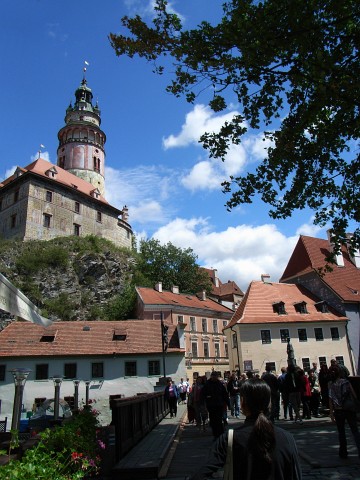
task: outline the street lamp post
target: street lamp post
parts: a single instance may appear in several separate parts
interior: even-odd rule
[[[85,381],[86,388],[86,392],[85,405],[88,406],[89,404],[89,390],[91,381],[87,380],[88,381]]]
[[[13,374],[14,379],[15,389],[13,409],[13,414],[12,419],[11,430],[19,430],[22,403],[23,393],[24,387],[28,376],[31,370],[24,368],[15,368],[9,371]]]
[[[54,388],[55,386],[54,397],[54,421],[58,420],[59,416],[60,395],[60,388],[62,381],[62,377],[58,376],[54,377],[53,376]]]
[[[78,410],[78,406],[79,392],[79,388],[80,380],[76,380],[78,379],[74,380],[73,379],[74,387],[74,411],[77,412]]]

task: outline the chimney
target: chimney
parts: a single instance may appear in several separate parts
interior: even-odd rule
[[[171,287],[171,289],[172,293],[177,294],[179,294],[179,287],[174,285]]]
[[[219,287],[220,286],[219,279],[217,275],[217,269],[213,269],[214,275],[214,281],[215,287]]]
[[[162,282],[159,282],[155,284],[155,290],[159,292],[160,293],[162,293]]]
[[[341,251],[341,247],[340,245],[340,250],[335,256],[335,260],[337,265],[343,267],[344,265],[344,261],[343,256]],[[330,228],[327,232],[328,239],[330,246],[330,248],[333,252],[335,244],[334,243],[332,240],[332,231]]]
[[[263,283],[268,283],[266,282],[270,281],[270,275],[268,274],[261,274],[261,279]]]
[[[202,296],[201,300],[205,301],[207,299],[206,295],[206,291],[204,289],[202,292]]]
[[[360,253],[359,248],[351,248],[351,244],[350,242],[353,236],[353,234],[349,233],[346,234],[347,240],[347,246],[350,259],[354,265],[358,268],[360,268]]]

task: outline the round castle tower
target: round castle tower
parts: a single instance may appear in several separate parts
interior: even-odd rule
[[[99,190],[102,196],[105,196],[105,152],[104,147],[106,140],[106,135],[100,128],[101,121],[99,108],[97,102],[95,106],[92,105],[93,95],[91,89],[87,86],[87,82],[84,75],[83,81],[75,92],[75,103],[73,107],[71,103],[66,111],[65,122],[65,126],[58,131],[59,146],[57,152],[57,165],[62,168],[83,179],[90,183]]]

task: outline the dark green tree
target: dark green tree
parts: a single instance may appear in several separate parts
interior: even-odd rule
[[[271,218],[288,218],[296,210],[310,207],[315,213],[314,223],[322,226],[331,223],[337,242],[345,242],[349,221],[359,222],[360,164],[359,134],[360,76],[359,50],[360,38],[360,2],[356,0],[262,0],[228,0],[223,5],[223,16],[217,26],[204,20],[196,29],[184,30],[178,16],[168,12],[166,0],[156,0],[155,5],[156,14],[150,26],[139,17],[122,17],[122,25],[127,28],[128,35],[110,34],[110,41],[117,55],[139,56],[154,63],[156,72],[161,74],[170,62],[173,74],[167,91],[192,103],[206,88],[211,93],[210,106],[216,113],[227,108],[227,98],[238,101],[241,107],[241,114],[224,124],[218,133],[208,132],[200,139],[211,156],[224,160],[230,145],[240,143],[248,128],[265,130],[265,137],[272,141],[264,160],[252,171],[238,177],[231,177],[223,185],[225,192],[231,194],[226,205],[230,209],[240,204],[251,203],[256,194],[269,206]],[[352,245],[359,243],[360,231],[355,228]]]
[[[139,261],[138,269],[151,284],[152,287],[158,282],[162,282],[164,290],[170,290],[173,285],[178,286],[180,291],[195,294],[203,290],[211,292],[211,282],[209,276],[204,270],[200,269],[198,264],[196,263],[197,257],[191,248],[183,249],[175,246],[170,242],[162,246],[158,240],[152,239],[150,240],[144,240],[140,241]]]

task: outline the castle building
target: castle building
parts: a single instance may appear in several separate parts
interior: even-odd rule
[[[125,205],[121,211],[105,200],[105,150],[106,134],[100,129],[101,117],[98,105],[93,106],[92,101],[93,95],[84,76],[80,85],[75,92],[75,105],[70,104],[66,111],[65,124],[58,133],[59,143],[56,166],[40,157],[23,168],[17,167],[15,173],[0,183],[0,237],[7,239],[14,238],[22,240],[47,240],[61,236],[75,235],[79,236],[94,235],[108,239],[117,245],[130,248],[132,244],[132,229],[128,221],[128,210]]]

